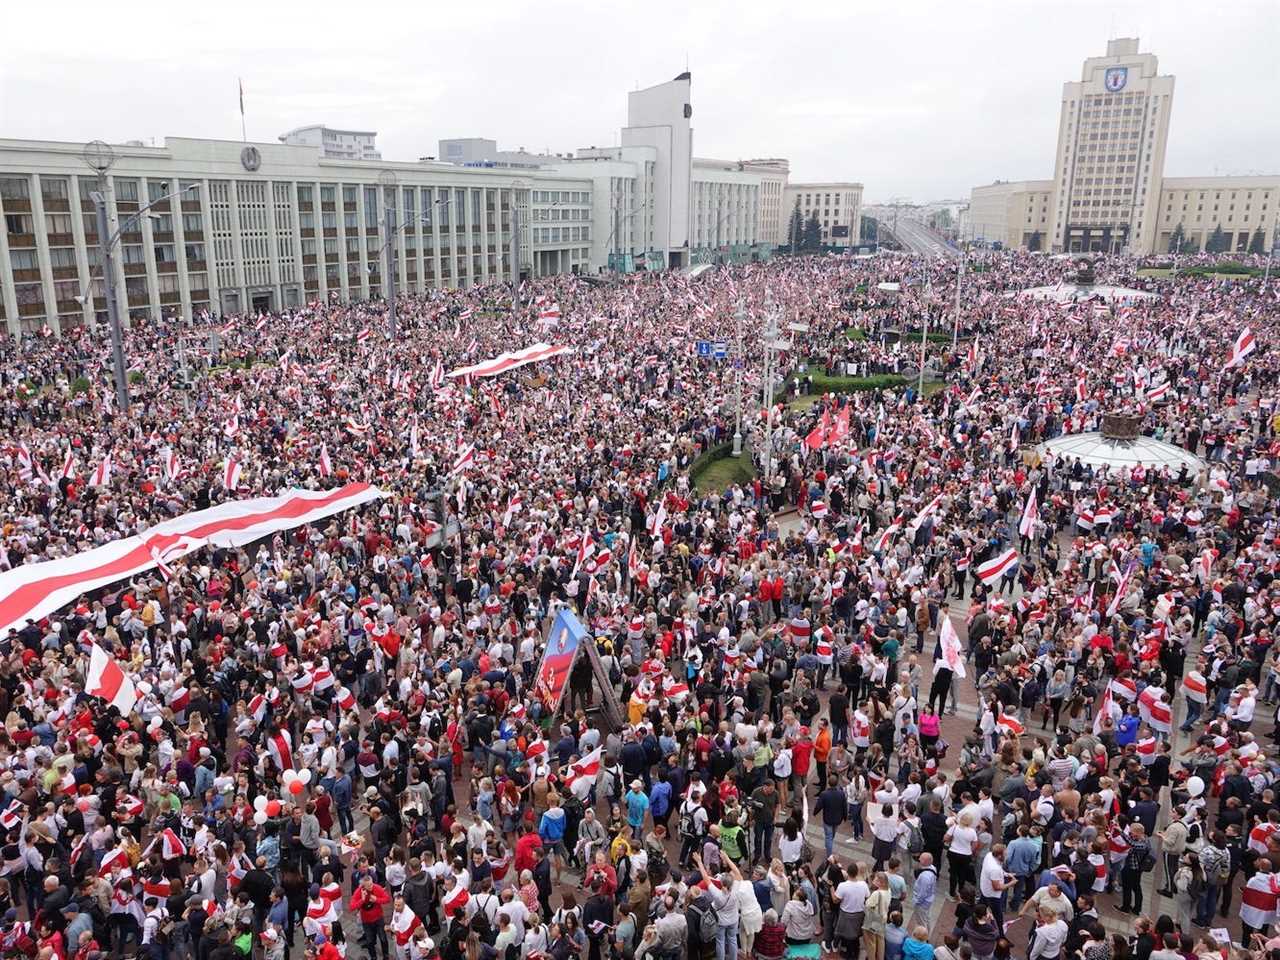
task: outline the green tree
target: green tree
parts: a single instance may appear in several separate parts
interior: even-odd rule
[[[790,219],[787,244],[793,252],[799,250],[803,242],[803,220],[800,208],[800,201],[797,197]]]
[[[1169,239],[1167,252],[1177,254],[1182,252],[1186,242],[1185,232],[1181,223],[1178,223],[1175,227],[1171,234]]]
[[[1205,244],[1205,251],[1209,253],[1218,254],[1226,251],[1229,246],[1229,241],[1219,224],[1214,230]]]
[[[802,244],[807,252],[819,252],[822,246],[821,229],[815,210],[805,223],[802,238]]]
[[[1255,231],[1250,240],[1247,251],[1251,254],[1263,254],[1267,252],[1265,248],[1265,235],[1260,225]]]

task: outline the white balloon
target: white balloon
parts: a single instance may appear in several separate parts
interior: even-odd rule
[[[297,779],[301,781],[304,785],[308,785],[312,778],[312,773],[310,769],[304,769],[297,775]]]
[[[297,772],[292,769],[288,769],[283,772],[282,777],[282,782],[286,787],[299,777],[298,776]]]
[[[1204,792],[1205,786],[1203,779],[1197,776],[1191,776],[1186,783],[1186,787],[1188,792],[1191,797],[1198,797]]]
[[[265,811],[268,802],[268,798],[264,796],[258,796],[253,803],[255,811]]]
[[[254,822],[259,825],[265,824],[268,819],[267,813],[263,810],[259,810],[254,813],[253,818]]]

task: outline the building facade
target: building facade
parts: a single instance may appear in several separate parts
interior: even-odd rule
[[[65,329],[106,318],[106,294],[99,265],[95,191],[106,199],[109,231],[120,233],[114,256],[117,301],[121,316],[136,319],[210,312],[237,313],[293,306],[318,298],[363,299],[384,295],[385,245],[392,243],[399,292],[413,292],[510,280],[518,250],[522,276],[548,270],[586,269],[594,236],[592,181],[548,172],[465,168],[449,165],[325,160],[317,147],[168,138],[164,147],[116,147],[113,163],[101,178],[85,164],[82,144],[0,140],[0,327],[15,333]],[[184,191],[139,215],[144,206],[178,190]],[[389,170],[395,186],[379,185]],[[555,228],[554,214],[569,222]]]
[[[725,259],[736,261],[748,260],[759,241],[760,191],[761,181],[760,175],[745,169],[745,163],[698,158],[694,160],[689,222],[690,264],[707,263]]]
[[[759,190],[758,237],[760,243],[779,247],[785,242],[789,211],[784,208],[784,198],[789,176],[789,163],[786,159],[772,158],[745,161],[742,168],[759,176]]]
[[[1109,40],[1105,56],[1085,59],[1080,80],[1063,84],[1053,180],[991,184],[972,190],[966,237],[1000,242],[1006,246],[1069,252],[1103,252],[1145,254],[1167,251],[1180,223],[1186,250],[1202,250],[1219,228],[1232,249],[1246,249],[1259,227],[1266,234],[1268,250],[1276,223],[1276,204],[1280,194],[1280,176],[1165,178],[1164,166],[1172,112],[1174,77],[1160,74],[1156,56],[1139,52],[1138,38]],[[1047,222],[1042,215],[1045,183],[1049,189]]]
[[[381,154],[376,147],[376,132],[364,131],[336,130],[323,125],[310,125],[296,128],[279,137],[280,142],[291,145],[320,147],[322,157],[329,159],[352,160],[381,160]]]
[[[973,188],[969,205],[958,230],[959,237],[994,247],[1035,250],[1047,249],[1053,192],[1053,181],[1038,181],[1000,182],[986,186]]]
[[[807,221],[815,214],[819,224],[822,245],[839,248],[859,245],[863,187],[862,183],[844,182],[792,183],[786,187],[783,198],[782,245],[790,242],[790,225],[798,200],[802,221]]]

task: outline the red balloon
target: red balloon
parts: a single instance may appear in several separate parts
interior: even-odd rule
[[[302,794],[305,789],[305,785],[299,780],[295,780],[290,783],[288,788],[290,792],[296,796]]]
[[[281,811],[281,804],[279,800],[272,799],[267,802],[266,811],[269,817],[275,817],[279,815]]]

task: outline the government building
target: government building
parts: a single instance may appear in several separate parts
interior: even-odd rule
[[[1086,59],[1080,81],[1063,84],[1053,179],[1003,182],[972,188],[963,238],[1009,248],[1063,252],[1164,253],[1177,244],[1185,252],[1202,250],[1220,228],[1226,250],[1245,251],[1260,228],[1269,250],[1280,204],[1280,176],[1166,178],[1163,173],[1174,97],[1174,76],[1159,74],[1156,56],[1140,52],[1137,38],[1109,40],[1106,56]]]
[[[464,287],[554,274],[685,268],[705,263],[762,261],[786,240],[788,167],[786,159],[718,160],[694,156],[690,74],[630,94],[617,148],[588,147],[561,156],[498,151],[494,141],[475,138],[440,141],[440,156],[406,163],[381,160],[372,132],[304,126],[266,143],[167,137],[163,146],[0,140],[0,329],[19,335],[105,322],[107,304],[98,251],[97,196],[103,199],[112,246],[118,314],[129,321],[198,314],[238,314],[294,307],[317,299],[360,300],[384,296],[388,245],[392,249],[396,292],[420,293],[434,287]]]

